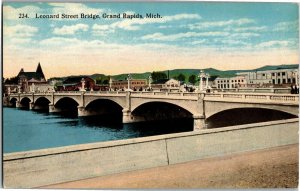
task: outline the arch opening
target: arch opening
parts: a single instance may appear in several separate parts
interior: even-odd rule
[[[55,105],[56,111],[59,111],[60,114],[64,116],[71,117],[77,117],[78,113],[78,108],[77,108],[79,104],[73,99],[68,97],[64,97],[57,101]]]
[[[25,109],[29,109],[30,108],[30,104],[31,100],[29,98],[25,97],[21,99],[20,104],[20,108]]]
[[[179,132],[192,131],[193,129],[193,114],[185,109],[177,105],[165,102],[149,102],[141,105],[132,111],[132,116],[141,119],[142,123],[147,124],[146,127],[149,125],[149,128],[160,128],[160,130],[164,130],[165,129],[167,133],[168,131],[171,133]]]
[[[123,109],[120,105],[113,101],[108,99],[96,99],[88,104],[85,108],[85,112],[83,116],[87,117],[91,120],[89,121],[93,121],[101,123],[122,123],[122,109]],[[98,120],[93,120],[93,119],[97,119]]]
[[[217,128],[229,126],[241,125],[246,124],[263,122],[279,120],[295,118],[298,118],[295,115],[281,111],[271,109],[259,108],[234,108],[236,109],[231,109],[222,111],[215,114],[211,116],[206,119],[207,128]]]
[[[39,97],[35,102],[34,105],[32,109],[37,110],[43,111],[47,111],[49,110],[49,106],[50,102],[47,98],[43,97]]]
[[[12,98],[10,101],[10,102],[9,106],[12,107],[16,107],[17,99],[16,98]]]

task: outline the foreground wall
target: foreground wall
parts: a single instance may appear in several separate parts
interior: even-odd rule
[[[4,186],[8,188],[21,188],[36,187],[69,181],[122,172],[153,167],[162,166],[210,157],[233,153],[273,147],[298,143],[298,119],[285,120],[252,124],[214,129],[209,129],[200,131],[157,136],[99,143],[87,144],[17,153],[5,154],[3,160]]]

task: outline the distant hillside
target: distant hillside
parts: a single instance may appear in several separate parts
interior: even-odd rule
[[[298,69],[299,67],[299,65],[297,64],[292,64],[288,65],[284,65],[272,66],[268,65],[257,69],[256,70],[264,71],[266,70],[270,70],[285,69]]]
[[[296,69],[300,66],[297,64],[290,64],[288,65],[278,65],[274,66],[270,65],[264,66],[256,69],[250,70],[229,70],[225,71],[219,70],[213,68],[209,68],[203,69],[204,72],[210,74],[210,76],[227,77],[232,77],[236,75],[236,73],[242,72],[261,71],[269,70],[284,69]],[[187,82],[189,76],[193,75],[193,74],[197,76],[199,75],[200,69],[174,69],[169,71],[170,78],[175,78],[173,77],[180,75],[178,74],[182,74],[186,76],[186,80]],[[148,79],[148,78],[153,71],[149,72],[141,73],[131,73],[132,78],[135,79]],[[112,78],[116,80],[122,80],[126,79],[128,74],[119,74],[117,75],[111,75]],[[104,78],[110,75],[100,74],[94,74],[89,76],[90,77],[94,79],[95,80],[98,78]],[[64,77],[58,78],[59,77],[50,78],[49,80],[55,79],[58,80],[64,80],[69,77],[76,77],[74,76],[66,76],[68,77]],[[163,70],[165,71],[159,71],[168,74],[168,70]],[[89,75],[79,75],[82,76],[87,76]]]

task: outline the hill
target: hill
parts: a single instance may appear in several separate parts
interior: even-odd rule
[[[209,68],[203,69],[204,72],[210,74],[210,76],[227,77],[232,77],[236,75],[236,73],[243,72],[265,71],[267,70],[288,69],[296,69],[300,66],[297,64],[288,64],[286,65],[269,65],[261,67],[256,69],[250,70],[229,70],[225,71],[219,70],[213,68]],[[200,69],[172,69],[174,70],[169,70],[169,74],[170,78],[173,78],[178,75],[181,74],[185,75],[187,80],[189,76],[194,75],[198,76],[200,71]],[[121,74],[109,76],[110,75],[100,74],[93,74],[88,77],[90,77],[95,80],[101,78],[106,78],[111,77],[115,80],[122,80],[126,79],[128,74]],[[150,76],[153,71],[149,72],[139,73],[131,73],[132,78],[135,79],[146,79]],[[59,78],[58,77],[50,78],[49,80],[55,79],[58,80],[64,80],[69,77],[76,77],[74,76],[68,76]],[[165,71],[160,71],[158,72],[163,72],[168,75],[168,70],[163,70]],[[80,76],[84,76],[85,75],[80,75]]]

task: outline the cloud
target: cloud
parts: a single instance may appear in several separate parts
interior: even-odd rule
[[[284,32],[291,31],[299,31],[299,22],[297,21],[290,21],[288,22],[280,22],[275,25],[273,29],[275,31],[280,31]]]
[[[261,48],[275,48],[290,47],[294,46],[298,43],[294,43],[297,41],[289,40],[275,40],[271,41],[268,41],[257,44],[256,47]]]
[[[153,18],[133,19],[124,19],[121,21],[115,22],[111,24],[107,25],[103,25],[95,24],[93,25],[93,29],[94,35],[104,35],[108,33],[107,30],[109,30],[109,32],[114,32],[116,28],[117,29],[130,30],[130,31],[137,30],[141,30],[140,26],[142,25],[160,23],[166,23],[180,20],[193,19],[201,19],[201,16],[197,14],[176,14],[178,15],[168,16],[164,16],[161,18]]]
[[[225,39],[216,39],[213,41],[220,43],[221,43],[232,46],[232,45],[237,46],[235,45],[240,45],[245,46],[250,45],[250,44],[246,42],[241,40]]]
[[[188,25],[188,27],[192,30],[197,29],[199,30],[208,28],[217,27],[222,27],[226,26],[233,25],[239,26],[247,24],[255,23],[254,19],[242,18],[240,19],[235,20],[233,19],[225,21],[217,21],[205,22],[201,22],[193,24]]]
[[[19,25],[9,26],[4,26],[4,35],[5,37],[14,38],[22,38],[31,37],[37,33],[39,28],[27,25],[17,24]]]
[[[161,33],[157,33],[146,35],[141,38],[143,40],[152,40],[169,41],[173,41],[185,38],[198,37],[203,37],[220,36],[227,36],[231,33],[225,32],[204,32],[200,33],[194,32],[185,32],[187,33],[182,33],[167,35],[165,35]]]
[[[255,26],[251,26],[253,27],[229,27],[225,28],[225,31],[243,32],[250,32],[248,31],[255,32],[262,32],[267,31],[268,27],[264,26],[259,26],[261,27]]]
[[[19,14],[21,13],[28,14],[28,17],[33,18],[34,18],[34,16],[33,14],[41,12],[41,9],[39,7],[35,6],[26,6],[18,8],[14,8],[14,7],[7,5],[9,6],[3,6],[3,16],[4,20],[18,20],[19,18]]]
[[[190,43],[193,45],[203,44],[209,41],[207,39],[204,39],[200,40],[196,40]]]
[[[63,27],[59,28],[54,28],[54,29],[53,33],[59,35],[72,35],[76,33],[76,32],[83,31],[87,31],[89,28],[89,26],[85,24],[75,24],[77,25],[72,25],[68,26],[64,25]]]

